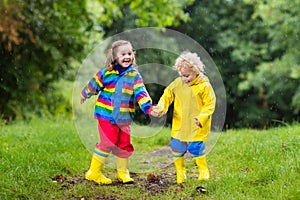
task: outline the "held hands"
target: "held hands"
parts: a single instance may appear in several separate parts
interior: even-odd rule
[[[159,117],[159,113],[155,112],[156,111],[151,110],[150,115],[154,117]]]
[[[160,117],[162,113],[162,111],[159,111],[159,106],[155,105],[157,106],[153,106],[152,111],[151,109],[150,115],[154,117]]]

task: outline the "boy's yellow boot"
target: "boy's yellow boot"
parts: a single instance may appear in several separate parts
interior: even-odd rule
[[[174,162],[176,170],[177,184],[181,184],[181,183],[185,182],[186,176],[186,169],[184,163],[184,156],[178,158],[174,158]]]
[[[116,163],[117,165],[117,177],[119,181],[125,184],[128,183],[133,183],[134,181],[135,180],[131,178],[128,170],[128,158],[123,158],[117,157]]]
[[[112,182],[112,180],[106,177],[102,174],[102,169],[104,165],[106,158],[102,156],[100,156],[94,153],[92,157],[90,165],[88,170],[85,175],[85,178],[88,180],[93,181],[99,184],[111,184]]]
[[[210,176],[209,169],[208,171],[208,166],[206,160],[206,156],[204,155],[196,158],[195,158],[197,166],[198,166],[199,173],[198,180],[208,180]]]

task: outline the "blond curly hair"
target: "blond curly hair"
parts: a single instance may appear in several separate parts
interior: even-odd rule
[[[186,69],[188,68],[195,72],[195,73],[200,74],[205,72],[205,66],[198,55],[189,51],[185,51],[181,53],[181,54],[176,60],[174,68],[178,71],[179,75],[181,73],[182,69]]]

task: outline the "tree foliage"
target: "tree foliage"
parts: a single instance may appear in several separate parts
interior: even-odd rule
[[[24,116],[32,111],[42,113],[47,110],[53,113],[65,112],[71,109],[69,104],[58,92],[54,84],[63,79],[73,79],[76,67],[96,43],[107,37],[131,28],[143,26],[168,27],[188,35],[200,43],[210,54],[221,72],[226,89],[228,106],[226,120],[229,127],[262,127],[271,125],[279,121],[290,122],[294,120],[299,120],[300,106],[300,55],[299,51],[300,15],[298,11],[300,6],[300,0],[296,0],[289,2],[269,0],[262,1],[244,0],[211,0],[195,1],[191,0],[179,1],[151,0],[147,1],[137,0],[132,1],[102,0],[84,0],[80,1],[60,0],[51,1],[45,0],[6,0],[0,3],[0,57],[0,117],[11,118],[18,116]],[[137,54],[138,64],[154,62],[172,64],[174,55],[154,50],[144,49],[141,55]],[[154,88],[150,88],[154,100],[158,98],[157,94],[161,94],[162,88]]]
[[[54,85],[59,80],[65,78],[72,78],[73,69],[93,46],[92,44],[100,40],[104,33],[103,27],[113,26],[112,22],[117,18],[123,17],[122,7],[126,7],[135,15],[135,23],[138,25],[150,25],[162,27],[168,25],[174,25],[178,24],[180,20],[187,21],[188,15],[184,13],[182,7],[191,0],[184,1],[184,3],[179,3],[179,1],[172,1],[168,2],[161,0],[149,0],[146,4],[139,0],[132,1],[85,0],[80,1],[62,0],[51,1],[45,0],[31,0],[27,1],[15,0],[13,1],[5,1],[0,3],[0,36],[1,40],[0,81],[0,118],[6,118],[25,117],[27,113],[33,112],[42,113],[46,111],[54,113],[61,111],[66,113],[70,108],[70,104],[58,94]],[[176,19],[170,20],[175,13]]]
[[[264,100],[264,109],[273,113],[274,119],[279,119],[285,121],[290,121],[298,118],[300,111],[300,54],[299,50],[300,42],[299,37],[300,33],[300,29],[299,25],[300,17],[299,11],[300,1],[296,0],[288,4],[281,1],[272,1],[264,1],[256,3],[254,15],[252,15],[253,19],[261,18],[264,24],[267,28],[269,42],[267,45],[269,52],[282,52],[275,56],[269,61],[262,62],[257,65],[254,71],[247,73],[245,80],[239,84],[239,89],[244,93],[245,93],[252,89],[260,91],[262,100]]]
[[[203,47],[209,51],[220,70],[226,87],[228,108],[226,122],[229,127],[239,127],[243,126],[256,127],[262,127],[271,125],[276,121],[290,121],[298,119],[299,111],[299,63],[300,57],[298,49],[299,45],[299,26],[297,26],[300,16],[298,11],[299,5],[299,0],[289,4],[281,1],[262,1],[240,0],[228,1],[213,0],[209,1],[197,1],[187,9],[191,17],[191,21],[181,25],[176,29],[189,35],[198,41]]]

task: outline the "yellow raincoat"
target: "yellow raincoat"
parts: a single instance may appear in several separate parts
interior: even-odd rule
[[[191,83],[190,81],[190,86],[183,82],[180,77],[174,80],[164,91],[164,93],[161,97],[155,110],[157,113],[162,112],[161,115],[166,114],[170,105],[171,105],[174,100],[174,109],[172,122],[172,126],[171,137],[179,140],[184,142],[201,141],[206,141],[209,134],[211,125],[212,115],[215,109],[216,99],[215,94],[211,85],[208,78],[204,75],[200,76],[199,74]],[[197,118],[201,124],[202,128],[195,124],[195,118]]]

